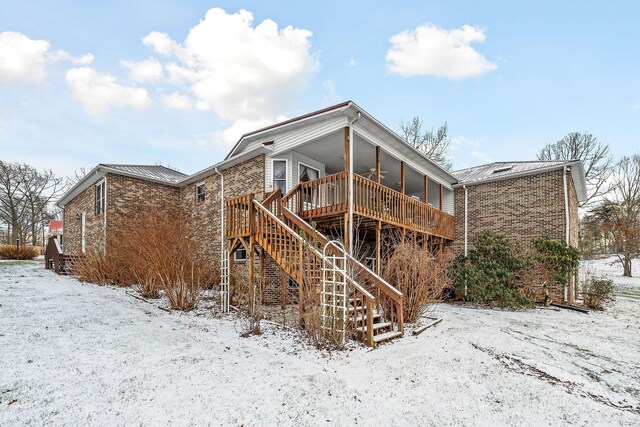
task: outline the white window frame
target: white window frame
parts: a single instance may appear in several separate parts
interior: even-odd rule
[[[286,193],[290,190],[289,175],[289,160],[285,158],[271,158],[271,175],[270,179],[271,183],[271,190],[274,191],[276,190],[274,175],[275,169],[273,164],[277,161],[285,161],[285,191],[282,193]]]
[[[195,199],[196,203],[203,203],[206,199],[206,184],[203,180],[203,182],[197,183],[195,186]],[[198,200],[198,188],[202,186],[203,188],[203,200]]]
[[[300,183],[300,172],[301,166],[303,166],[307,168],[312,169],[318,172],[318,179],[322,178],[322,172],[320,169],[300,161],[298,163],[298,167],[297,182]]]
[[[85,255],[86,249],[86,211],[82,211],[81,216],[81,253]]]
[[[106,212],[106,179],[104,179],[95,185],[94,192],[94,211],[97,216]],[[98,199],[98,188],[100,188],[100,199]]]

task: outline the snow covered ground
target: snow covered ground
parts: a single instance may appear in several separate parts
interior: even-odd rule
[[[623,296],[607,311],[587,314],[546,308],[513,312],[440,304],[433,313],[445,320],[417,337],[408,335],[373,351],[356,345],[351,351],[333,353],[319,352],[305,345],[297,333],[266,324],[264,335],[241,339],[242,321],[234,316],[219,318],[208,308],[213,302],[203,301],[199,310],[189,313],[170,313],[131,296],[132,290],[86,284],[44,270],[40,263],[0,263],[0,425],[48,424],[59,425],[373,425],[640,425],[640,299]],[[608,261],[593,262],[593,268],[611,276],[624,289],[640,290],[640,279],[621,280],[619,268],[610,267]]]

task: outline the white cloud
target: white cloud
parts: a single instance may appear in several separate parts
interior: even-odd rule
[[[92,53],[88,53],[80,57],[72,57],[70,53],[64,50],[57,50],[51,52],[46,55],[47,60],[52,63],[63,61],[70,61],[75,64],[80,65],[88,65],[92,63],[95,59]]]
[[[87,67],[71,68],[66,74],[65,79],[71,89],[74,96],[82,105],[86,112],[97,117],[103,117],[107,115],[111,107],[129,107],[140,110],[148,107],[151,101],[146,90],[139,88],[124,86],[117,83],[115,77],[105,74],[99,74],[93,68]]]
[[[16,32],[0,32],[0,83],[5,84],[10,84],[19,82],[36,83],[40,83],[44,81],[45,73],[45,54],[49,50],[50,46],[49,42],[42,40],[33,40],[23,34]]]
[[[354,58],[350,58],[347,63],[347,67],[352,67],[356,65],[356,60]]]
[[[484,140],[477,140],[461,136],[452,136],[450,145],[449,146],[449,153],[448,160],[454,165],[454,169],[459,169],[478,165],[479,164],[489,163],[493,161],[492,157],[484,152],[481,147]]]
[[[166,34],[154,31],[145,36],[142,41],[144,45],[149,47],[160,54],[167,56],[171,55],[179,49],[179,45],[174,41]]]
[[[121,65],[129,70],[129,78],[134,81],[141,83],[152,83],[157,82],[163,79],[163,68],[161,63],[157,60],[153,58],[137,62],[125,60],[121,61]]]
[[[460,28],[449,30],[443,29],[431,24],[427,24],[412,30],[403,31],[391,37],[390,41],[392,45],[386,54],[387,67],[390,72],[406,77],[421,75],[432,75],[455,79],[478,76],[498,68],[496,64],[488,61],[485,57],[473,48],[470,44],[484,42],[486,37],[483,31],[476,27],[465,25]]]
[[[637,104],[632,106],[632,110],[639,111],[640,111],[640,104]]]
[[[267,19],[253,27],[253,15],[244,9],[232,15],[219,8],[213,8],[207,12],[203,20],[190,30],[185,40],[178,44],[166,34],[154,31],[143,38],[143,43],[158,53],[168,57],[168,62],[165,66],[170,83],[186,85],[195,102],[195,108],[199,110],[212,110],[222,119],[231,125],[218,135],[223,142],[235,141],[248,126],[271,123],[276,115],[288,107],[299,97],[318,68],[317,60],[310,50],[310,31],[289,26],[280,29],[274,21]]]
[[[187,96],[181,94],[177,92],[171,93],[173,94],[163,96],[163,101],[165,105],[171,108],[189,111],[193,108],[193,103],[191,99]]]

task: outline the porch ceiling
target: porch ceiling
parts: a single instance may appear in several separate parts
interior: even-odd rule
[[[327,175],[344,171],[344,130],[341,129],[337,131],[295,148],[295,151],[325,164],[325,171]],[[371,168],[375,169],[376,161],[375,146],[356,134],[354,140],[354,173],[369,178]],[[382,174],[381,184],[398,191],[401,189],[401,161],[382,151],[381,156],[381,170],[387,172]],[[408,166],[405,167],[405,178],[406,194],[418,196],[422,200],[424,189],[424,180],[421,174]],[[439,199],[439,191],[437,182],[429,180],[429,202],[433,203]],[[375,174],[370,178],[375,180]]]

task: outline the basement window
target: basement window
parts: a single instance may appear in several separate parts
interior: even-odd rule
[[[201,184],[196,185],[196,201],[199,202],[204,202],[205,200],[205,183],[201,183]]]
[[[106,197],[106,181],[102,180],[100,183],[95,186],[95,215],[100,214],[105,211]]]
[[[241,246],[235,250],[234,255],[234,260],[237,261],[245,261],[247,258],[247,253],[245,248]]]

